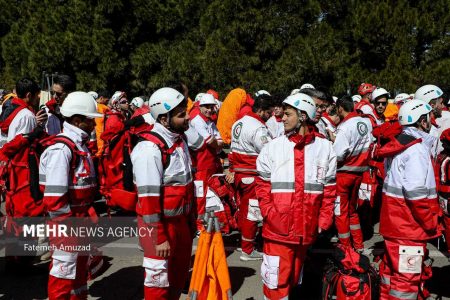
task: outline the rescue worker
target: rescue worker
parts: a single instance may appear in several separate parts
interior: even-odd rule
[[[259,223],[262,221],[257,198],[255,193],[257,172],[256,165],[256,160],[258,155],[265,144],[271,139],[266,125],[265,124],[272,114],[274,105],[273,98],[265,95],[256,100],[252,112],[235,122],[232,127],[232,131],[231,152],[229,156],[230,165],[230,169],[234,173],[234,183],[238,198],[240,216],[239,217],[241,236],[241,241],[242,253],[239,260],[245,261],[262,259],[262,253],[256,250],[254,246]]]
[[[82,220],[94,215],[92,204],[96,190],[96,175],[92,159],[86,144],[95,126],[94,118],[102,116],[98,113],[90,95],[84,92],[73,92],[68,95],[61,107],[61,113],[65,120],[63,124],[64,131],[60,135],[71,141],[74,145],[73,150],[65,143],[58,142],[46,149],[42,154],[39,167],[39,180],[44,189],[44,195],[43,202],[50,219],[50,223],[59,223],[70,217],[75,217]],[[88,252],[68,251],[60,249],[60,245],[83,245],[83,240],[72,237],[67,238],[50,236],[50,243],[58,248],[53,251],[48,284],[48,293],[49,299],[87,299]],[[74,161],[74,155],[79,155]]]
[[[336,105],[333,101],[333,103],[329,105],[323,114],[316,126],[317,127],[319,128],[319,132],[326,132],[325,136],[328,140],[333,141],[334,141],[336,134],[336,128],[340,121],[340,118],[338,114]]]
[[[438,156],[435,170],[435,174],[437,179],[438,187],[438,191],[439,201],[442,212],[442,223],[444,226],[444,235],[447,247],[447,252],[449,255],[449,261],[450,259],[450,208],[449,210],[450,189],[450,129],[446,129],[441,135],[440,139],[442,143],[444,149]]]
[[[383,88],[379,87],[377,87],[372,93],[372,102],[375,108],[375,121],[377,125],[382,125],[385,121],[385,112],[388,105],[389,92]],[[371,114],[368,115],[372,116]]]
[[[380,225],[380,233],[384,239],[385,251],[380,269],[381,281],[381,299],[418,299],[422,284],[421,279],[423,273],[423,263],[427,253],[427,241],[440,235],[438,228],[438,220],[439,206],[436,191],[436,185],[432,161],[430,155],[430,149],[434,142],[434,138],[428,134],[431,127],[430,116],[433,107],[420,100],[410,100],[401,107],[399,113],[399,121],[403,128],[403,132],[393,138],[383,147],[379,151],[378,155],[385,157],[386,176],[384,182],[381,208]]]
[[[273,115],[267,120],[266,125],[268,129],[270,137],[273,139],[278,137],[284,135],[284,125],[282,119],[283,116],[282,101],[277,99],[274,103]]]
[[[150,97],[149,104],[151,108],[151,115],[156,121],[152,132],[161,142],[145,140],[138,143],[130,154],[133,165],[133,172],[138,192],[138,203],[136,208],[139,228],[146,228],[150,230],[150,236],[140,236],[140,243],[144,251],[143,266],[145,270],[144,289],[145,299],[179,299],[189,271],[192,243],[196,228],[195,222],[196,216],[190,154],[182,135],[189,127],[189,118],[186,110],[187,100],[183,95],[174,89],[165,87],[158,90]],[[167,144],[167,150],[161,149],[160,142]]]
[[[326,137],[328,133],[324,124],[319,122],[321,119],[323,114],[331,104],[333,102],[324,92],[309,87],[303,88],[299,91],[309,96],[313,99],[316,104],[316,113],[314,119],[311,120],[315,125],[319,133]],[[310,84],[305,84],[302,86],[310,86]]]
[[[354,110],[354,103],[350,96],[345,96],[338,100],[336,104],[341,121],[337,128],[336,137],[334,141],[333,147],[337,157],[337,196],[335,214],[336,226],[340,243],[347,245],[352,245],[357,251],[362,252],[364,248],[362,233],[358,215],[356,210],[359,186],[360,186],[363,172],[369,169],[368,163],[369,153],[369,148],[373,139],[372,134],[372,126],[369,120],[358,115]]]
[[[335,176],[336,172],[336,157],[330,141],[323,138],[315,132],[311,121],[315,119],[316,105],[313,99],[304,93],[297,93],[286,98],[283,102],[284,113],[283,120],[285,127],[285,135],[271,141],[263,147],[256,163],[259,176],[256,180],[256,192],[263,220],[262,234],[264,239],[263,252],[263,262],[261,266],[261,271],[265,299],[288,299],[291,289],[298,284],[307,250],[314,241],[319,233],[330,228],[333,222],[333,207],[336,196]]]
[[[109,105],[111,109],[107,112],[105,116],[104,129],[103,133],[101,134],[101,138],[104,142],[108,142],[117,135],[118,132],[122,131],[125,127],[125,123],[129,118],[129,107],[127,97],[125,92],[121,91],[116,91],[110,100],[110,104]]]
[[[38,106],[39,102],[39,94],[40,90],[36,82],[28,78],[22,78],[16,84],[16,89],[17,96],[8,101],[3,104],[3,110],[0,116],[0,149],[6,143],[12,141],[17,135],[31,133],[38,124],[45,124],[47,117],[45,111],[39,111],[35,117],[35,110]]]
[[[130,104],[130,109],[133,114],[137,109],[142,107],[144,104],[144,100],[140,97],[136,97],[134,98],[133,98]]]
[[[362,83],[358,88],[358,92],[361,96],[362,97],[360,101],[354,107],[355,111],[361,114],[367,115],[372,117],[373,124],[374,126],[376,125],[377,115],[375,108],[371,103],[372,99],[372,95],[373,91],[377,88],[375,86],[369,83]]]
[[[208,179],[214,174],[222,172],[222,167],[220,159],[218,155],[222,150],[223,144],[220,134],[215,124],[210,118],[214,114],[216,103],[214,97],[210,94],[204,94],[198,99],[199,113],[190,122],[190,126],[194,128],[202,137],[205,140],[206,146],[197,151],[193,152],[193,165],[196,170],[194,175],[195,181],[194,180],[197,202],[197,211],[198,215],[197,228],[200,232],[204,228],[203,221],[205,212],[207,184]]]
[[[98,92],[97,105],[97,109],[98,113],[102,114],[102,118],[96,118],[95,120],[96,124],[95,133],[97,141],[97,146],[98,152],[97,150],[96,156],[99,157],[101,156],[103,152],[104,142],[101,138],[101,134],[103,133],[104,129],[104,116],[108,109],[107,103],[109,102],[110,93],[106,90],[102,90]]]
[[[432,107],[431,120],[432,128],[431,126],[430,134],[436,138],[436,143],[431,151],[434,158],[436,158],[438,153],[440,153],[443,149],[442,145],[439,139],[440,136],[443,131],[450,127],[450,114],[446,113],[442,114],[445,107],[443,95],[444,95],[443,91],[438,87],[434,85],[424,85],[417,90],[414,95],[414,99],[422,100],[428,104]]]
[[[72,78],[68,75],[60,74],[53,77],[53,82],[51,90],[52,99],[46,103],[46,111],[48,115],[48,120],[46,126],[46,130],[49,135],[54,135],[60,133],[62,129],[63,118],[60,112],[60,108],[69,93],[75,90],[75,83]]]

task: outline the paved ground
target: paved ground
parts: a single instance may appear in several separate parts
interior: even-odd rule
[[[104,253],[108,256],[109,267],[100,277],[89,283],[89,299],[143,299],[142,283],[144,274],[141,266],[142,260],[142,254],[136,246],[136,240],[130,239],[121,239],[103,248]],[[239,260],[239,252],[233,251],[238,245],[238,234],[234,233],[229,236],[224,237],[228,256],[228,261],[234,299],[243,300],[262,299],[262,285],[259,274],[260,262],[250,262],[244,263]],[[0,251],[0,299],[45,299],[47,295],[46,291],[48,263],[37,264],[37,274],[17,270],[17,274],[5,274],[5,260]],[[307,260],[303,284],[299,291],[300,299],[320,299],[321,277],[320,273],[321,269],[320,264],[325,261],[325,255],[317,252],[324,252],[324,248],[316,249],[312,255],[313,259]],[[446,257],[439,252],[434,245],[430,244],[431,254],[435,260],[433,268],[434,275],[430,285],[431,292],[442,297],[442,299],[450,299],[450,265]],[[379,253],[381,246],[381,236],[376,235],[366,243],[366,248],[375,253]],[[113,253],[119,247],[127,250],[127,256],[122,255],[118,256]],[[187,295],[183,295],[181,299],[185,299]],[[374,254],[370,254],[371,259]]]

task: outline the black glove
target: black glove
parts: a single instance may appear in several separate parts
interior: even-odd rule
[[[33,131],[26,135],[25,136],[31,144],[32,142],[33,144],[34,140],[42,138],[45,134],[43,127],[39,126],[37,126]]]
[[[125,129],[129,129],[131,127],[136,127],[141,125],[145,123],[145,121],[142,115],[135,117],[125,122]]]

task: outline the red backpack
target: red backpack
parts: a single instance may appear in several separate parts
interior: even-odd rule
[[[170,156],[176,147],[169,148],[164,139],[158,133],[151,131],[137,131],[133,128],[125,131],[118,134],[106,144],[105,142],[104,150],[100,158],[99,165],[100,191],[102,195],[106,198],[107,207],[118,207],[126,211],[135,211],[137,200],[137,193],[135,185],[133,181],[133,168],[130,155],[134,147],[138,142],[147,140],[156,144],[162,152],[163,164],[164,169],[170,164]]]
[[[379,291],[379,277],[374,268],[370,264],[369,258],[358,253],[351,247],[337,244],[332,259],[329,259],[327,268],[324,275],[322,293],[322,299],[327,300],[335,299],[340,300],[365,300],[378,299]]]
[[[67,137],[62,135],[50,136],[30,143],[23,135],[19,135],[15,139],[8,143],[1,149],[2,157],[4,162],[0,168],[0,173],[2,177],[2,187],[6,192],[6,211],[9,216],[19,217],[38,216],[44,214],[44,207],[42,202],[43,196],[43,191],[40,187],[39,182],[39,165],[40,157],[46,148],[57,143],[62,143],[68,146],[72,153],[71,169],[74,170],[79,160],[84,157],[87,157],[87,153],[80,151],[74,142]]]

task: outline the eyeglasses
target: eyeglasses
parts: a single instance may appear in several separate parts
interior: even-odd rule
[[[316,107],[317,109],[326,110],[327,109],[329,105],[328,104],[324,104],[318,105],[316,103]]]
[[[126,99],[121,99],[119,102],[119,104],[128,104],[128,100]]]
[[[63,96],[64,94],[65,96],[65,92],[58,92],[52,91],[50,92],[53,97],[56,96],[59,98]]]
[[[386,106],[387,104],[387,102],[376,102],[375,105],[378,106],[383,105],[381,106]]]

